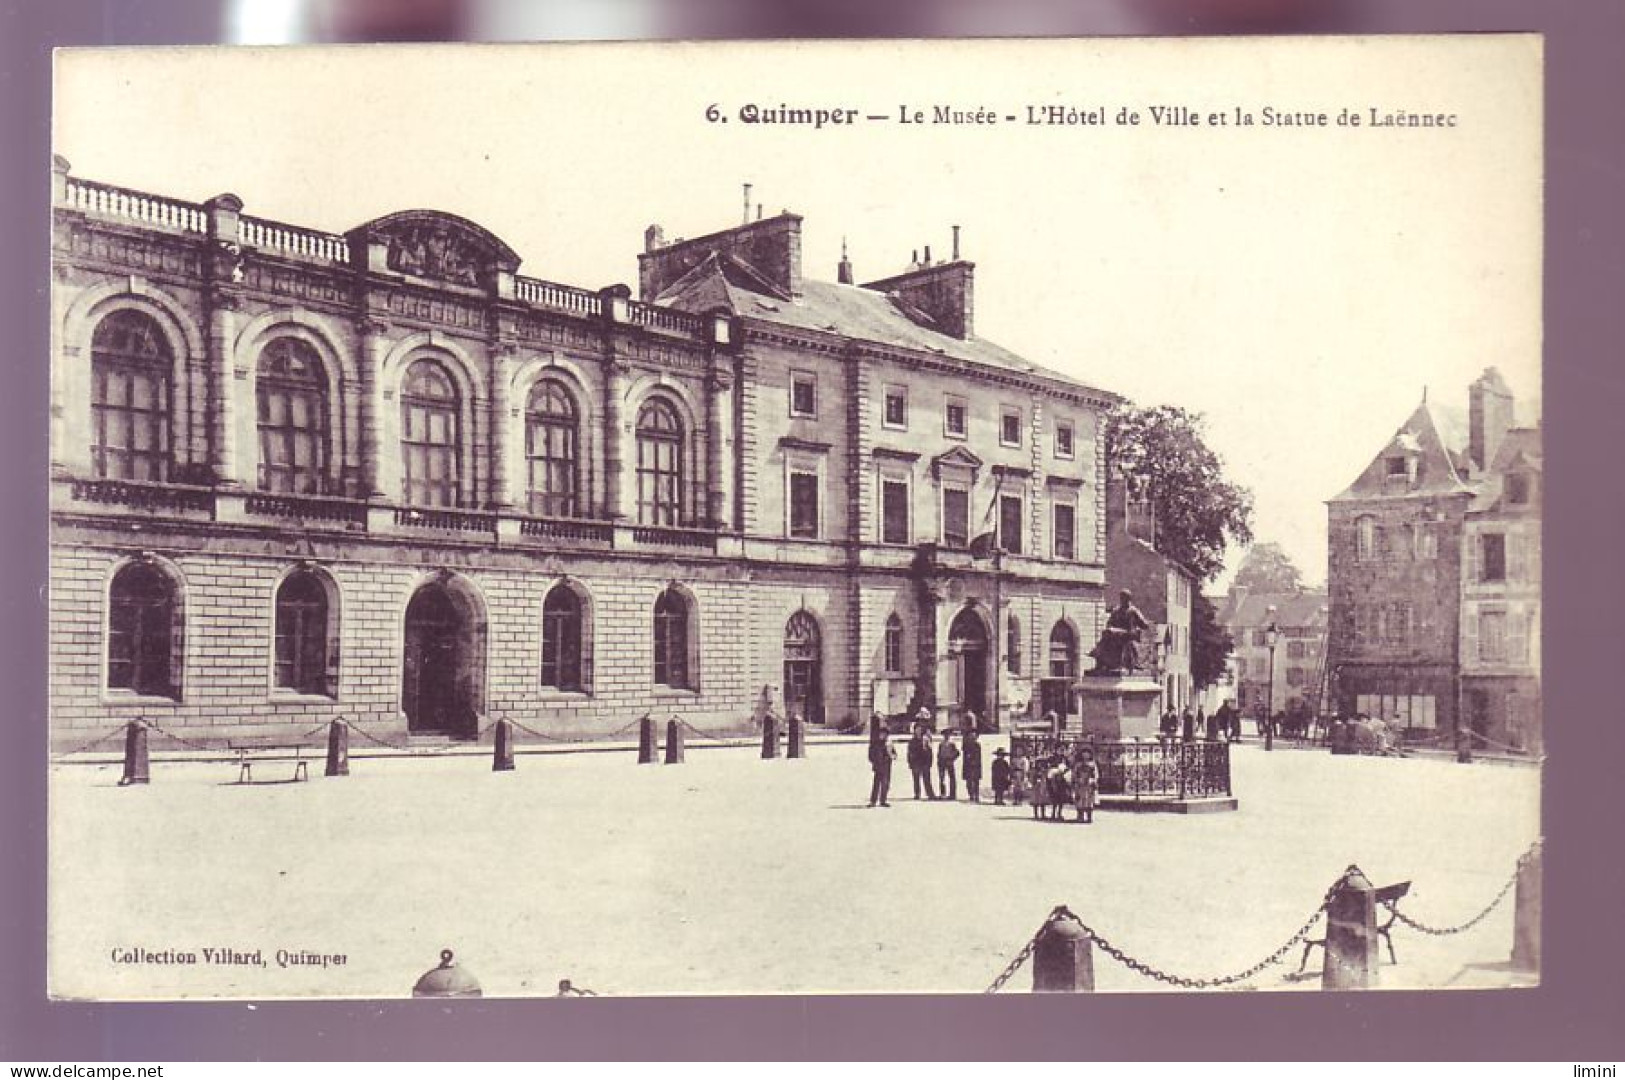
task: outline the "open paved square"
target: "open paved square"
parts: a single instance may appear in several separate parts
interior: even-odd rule
[[[982,992],[1058,903],[1143,962],[1189,978],[1223,975],[1250,967],[1291,936],[1350,862],[1378,883],[1415,881],[1402,910],[1433,926],[1464,922],[1495,896],[1540,828],[1538,769],[1440,760],[1360,758],[1242,745],[1233,754],[1239,812],[1198,816],[1101,812],[1093,825],[1035,823],[1027,807],[914,802],[900,761],[890,809],[870,809],[864,745],[815,744],[804,761],[761,761],[753,748],[691,748],[684,766],[636,766],[631,752],[525,754],[514,773],[492,774],[488,757],[352,758],[352,776],[307,782],[234,786],[235,763],[154,761],[151,786],[119,789],[117,765],[56,765],[52,772],[51,967],[55,995],[115,997],[402,997],[448,946],[491,996],[551,995],[562,977],[604,994]],[[1474,930],[1442,939],[1395,927],[1399,965],[1381,967],[1384,988],[1505,985],[1514,909],[1510,897]],[[1097,989],[1118,992],[1170,990],[1096,952]],[[1265,990],[1316,989],[1319,978],[1291,981],[1297,950],[1244,986]],[[204,963],[201,949],[258,953],[264,965]],[[199,962],[127,962],[140,949],[159,956],[193,953]],[[256,767],[267,778],[293,772],[277,763]],[[1024,969],[1006,992],[1031,988]]]

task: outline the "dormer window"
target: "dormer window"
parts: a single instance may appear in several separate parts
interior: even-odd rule
[[[1506,495],[1509,503],[1515,505],[1524,505],[1530,501],[1531,484],[1529,475],[1525,473],[1511,473],[1506,478]]]
[[[1386,459],[1386,463],[1387,475],[1391,477],[1401,477],[1405,476],[1407,472],[1405,457],[1394,456]]]

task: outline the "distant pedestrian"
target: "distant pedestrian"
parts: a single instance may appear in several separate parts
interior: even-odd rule
[[[1212,716],[1205,715],[1204,710],[1199,706],[1197,713],[1197,725],[1203,730],[1208,741],[1217,741],[1219,737],[1219,719],[1217,710]]]
[[[958,780],[957,764],[961,755],[959,748],[953,741],[953,733],[945,730],[937,750],[938,786],[938,797],[949,800],[957,800]]]
[[[1010,791],[1012,780],[1012,766],[1003,747],[995,750],[991,771],[991,781],[996,805],[1005,805],[1006,794]]]
[[[883,727],[870,742],[869,755],[873,776],[869,804],[870,808],[878,806],[889,808],[889,791],[893,764],[896,758],[896,753]]]
[[[1099,774],[1093,751],[1086,748],[1079,755],[1073,771],[1073,798],[1080,822],[1091,823],[1098,796]]]
[[[1195,717],[1192,711],[1187,707],[1184,711],[1182,717],[1182,738],[1184,742],[1192,742],[1195,738]]]
[[[1159,725],[1159,736],[1166,741],[1176,738],[1178,733],[1178,717],[1171,705],[1162,714]]]
[[[968,727],[964,737],[961,767],[969,801],[976,803],[980,803],[980,785],[983,769],[982,750],[976,730],[976,717],[974,713],[968,713],[966,719]]]
[[[1046,819],[1049,800],[1048,771],[1050,761],[1044,757],[1035,757],[1031,764],[1029,775],[1029,797],[1035,821]]]
[[[1064,756],[1057,754],[1051,759],[1046,778],[1046,794],[1050,820],[1058,822],[1063,820],[1062,814],[1066,805],[1072,801],[1071,778],[1068,764]]]
[[[1017,749],[1011,764],[1011,805],[1019,805],[1031,798],[1031,780],[1032,760],[1024,750]]]
[[[936,795],[931,778],[933,755],[928,729],[922,724],[917,724],[907,746],[907,762],[912,775],[915,800],[923,798],[935,799]]]

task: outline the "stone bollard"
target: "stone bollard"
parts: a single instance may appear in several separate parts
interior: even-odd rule
[[[1528,857],[1519,863],[1516,881],[1514,938],[1511,959],[1513,969],[1520,972],[1539,973],[1541,958],[1542,869],[1543,849],[1538,844]]]
[[[127,724],[123,773],[118,786],[150,783],[150,769],[148,739],[148,732],[144,721],[138,718]]]
[[[469,972],[456,964],[452,950],[444,948],[441,952],[439,965],[425,973],[418,979],[412,990],[413,997],[459,998],[482,997],[482,990],[476,978]]]
[[[646,714],[640,719],[639,726],[638,765],[654,763],[656,758],[655,733],[655,723],[652,716]]]
[[[677,718],[671,718],[667,724],[664,758],[664,764],[682,764],[685,759],[684,755],[685,751],[683,730]]]
[[[770,713],[763,718],[763,727],[761,757],[765,759],[776,759],[779,755],[778,720]]]
[[[493,771],[513,771],[515,766],[512,725],[508,719],[504,718],[496,721],[494,733]]]
[[[1032,955],[1034,992],[1093,992],[1094,984],[1091,939],[1074,919],[1064,918],[1048,923],[1041,932]]]
[[[330,777],[349,775],[348,758],[348,728],[343,720],[333,720],[329,726],[328,734],[326,760],[324,775]]]
[[[788,720],[787,757],[791,759],[805,759],[805,744],[804,719],[798,714],[792,714]]]
[[[1364,874],[1355,869],[1331,898],[1326,909],[1327,924],[1321,989],[1367,989],[1376,986],[1379,943],[1376,922],[1375,890]]]

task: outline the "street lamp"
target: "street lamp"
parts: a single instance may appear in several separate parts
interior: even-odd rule
[[[1268,609],[1269,622],[1265,630],[1265,641],[1269,652],[1268,685],[1265,714],[1265,751],[1273,750],[1273,736],[1274,672],[1276,647],[1280,636],[1276,620],[1276,607],[1272,605]]]

